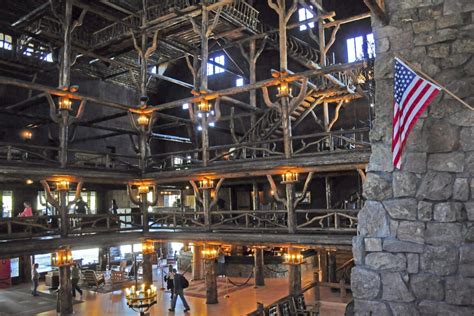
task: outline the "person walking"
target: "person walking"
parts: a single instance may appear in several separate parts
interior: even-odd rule
[[[170,265],[168,265],[168,272],[166,276],[164,276],[164,280],[166,281],[167,285],[167,289],[170,290],[171,294],[171,295],[170,299],[173,300],[174,294],[174,278],[173,267],[170,263]]]
[[[179,296],[185,308],[183,312],[187,312],[191,310],[184,296],[184,288],[187,288],[189,284],[188,282],[183,275],[179,274],[176,269],[173,269],[174,277],[174,294],[172,302],[172,307],[168,310],[174,313],[177,299],[178,295]]]
[[[39,266],[39,264],[37,263],[35,263],[31,274],[33,288],[32,291],[32,295],[35,296],[39,296],[38,292],[37,294],[37,289],[39,281],[39,277],[40,277],[39,273],[37,270]]]
[[[72,289],[72,296],[75,297],[76,295],[76,289],[80,294],[82,297],[83,293],[83,292],[78,285],[80,278],[80,271],[76,263],[73,263],[71,267],[71,271]]]

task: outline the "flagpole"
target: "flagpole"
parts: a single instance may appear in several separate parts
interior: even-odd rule
[[[471,110],[474,111],[474,108],[468,104],[449,90],[442,85],[431,77],[419,69],[414,65],[402,58],[397,54],[394,56],[399,59],[403,62],[408,66],[416,71],[426,78],[428,80],[429,80],[441,88],[442,92],[443,91],[464,105]]]

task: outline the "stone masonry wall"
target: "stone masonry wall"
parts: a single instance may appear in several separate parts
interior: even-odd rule
[[[371,133],[372,151],[364,191],[367,201],[359,216],[358,236],[353,238],[353,249],[356,265],[352,272],[352,284],[356,315],[474,315],[474,113],[447,95],[441,96],[429,106],[412,131],[403,156],[401,170],[393,170],[391,154],[393,87],[393,58],[395,53],[418,66],[468,103],[474,106],[474,0],[384,0],[390,23],[385,27],[373,18],[373,26],[377,48],[377,58],[375,66],[376,86],[376,117],[374,129]]]

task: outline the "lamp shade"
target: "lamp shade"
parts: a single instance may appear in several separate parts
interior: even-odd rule
[[[53,253],[51,258],[51,262],[53,266],[62,266],[69,265],[73,263],[72,253],[70,249],[68,248],[62,248]]]
[[[298,173],[290,171],[286,171],[282,176],[282,180],[281,183],[294,183],[298,181]]]
[[[69,182],[68,180],[59,180],[56,184],[56,189],[59,191],[68,191],[70,187]]]
[[[207,178],[203,178],[205,179],[199,181],[200,189],[212,189],[214,186],[214,181]]]
[[[64,110],[71,110],[72,106],[72,100],[67,97],[60,97],[59,102],[59,109]]]
[[[142,253],[145,254],[153,254],[155,251],[154,246],[154,242],[149,240],[147,240],[142,243]]]

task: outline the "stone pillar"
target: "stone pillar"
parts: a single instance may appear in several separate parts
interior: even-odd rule
[[[216,260],[204,260],[205,277],[206,293],[206,304],[217,304],[218,302],[217,287],[217,277],[216,264]]]
[[[289,271],[288,275],[289,281],[289,295],[296,295],[300,293],[301,293],[301,265],[299,264],[290,264],[288,267],[288,271]]]
[[[472,32],[473,24],[472,15],[474,8],[472,1],[452,0],[426,2],[421,0],[409,1],[385,0],[385,11],[388,15],[389,24],[384,27],[374,15],[372,21],[377,53],[375,64],[375,119],[371,137],[372,153],[364,186],[365,205],[358,215],[358,235],[353,240],[353,252],[356,266],[352,269],[351,282],[356,315],[474,315],[474,225],[474,112],[447,95],[441,95],[427,107],[411,131],[401,159],[401,169],[393,169],[391,147],[393,107],[393,57],[397,53],[472,105],[474,99],[473,43]]]
[[[72,291],[71,274],[70,265],[59,266],[59,282],[60,284],[58,294],[58,311],[60,315],[69,315],[73,313],[73,304]]]
[[[258,286],[263,286],[265,285],[264,276],[264,249],[260,247],[256,247],[258,248],[255,248],[254,259],[254,269],[255,285]]]
[[[202,256],[201,250],[202,252],[202,246],[198,245],[194,245],[193,247],[192,270],[192,279],[195,280],[199,280],[203,278],[202,273],[202,267],[203,263]]]
[[[153,284],[153,277],[152,260],[153,254],[143,254],[143,266],[142,264],[143,272],[143,282],[148,286],[152,284]]]

